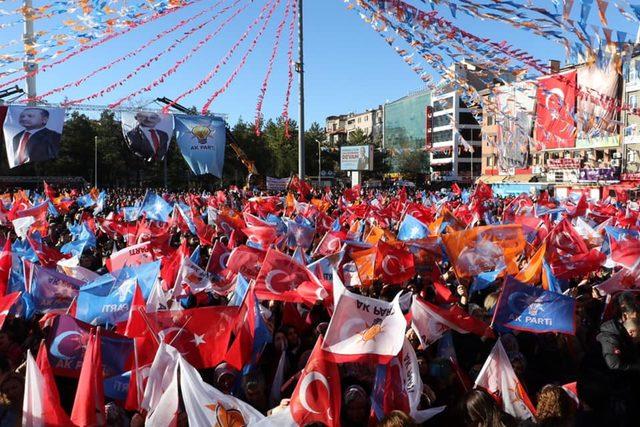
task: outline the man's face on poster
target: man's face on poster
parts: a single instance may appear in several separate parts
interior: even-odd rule
[[[20,113],[19,120],[19,124],[23,127],[28,130],[41,128],[45,126],[47,122],[48,118],[48,114],[45,110],[33,108],[27,108]]]
[[[162,121],[160,117],[157,113],[151,113],[141,112],[136,114],[135,118],[140,125],[149,128],[153,128]]]

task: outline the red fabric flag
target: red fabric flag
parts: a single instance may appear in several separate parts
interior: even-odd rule
[[[106,422],[106,417],[104,405],[104,391],[100,332],[99,327],[95,334],[90,335],[83,361],[70,420],[75,426],[84,427],[103,426]]]
[[[0,253],[0,297],[4,296],[8,288],[8,280],[12,264],[11,241],[8,237],[5,242],[3,250]]]
[[[568,279],[581,276],[597,269],[604,263],[606,256],[595,249],[590,250],[584,240],[573,227],[567,219],[564,219],[551,231],[547,239],[547,260],[555,276],[560,279]]]
[[[337,364],[331,361],[326,352],[322,349],[323,341],[322,336],[319,337],[306,365],[301,374],[290,401],[291,413],[294,420],[298,425],[305,425],[318,422],[330,427],[340,425],[341,393],[340,375]]]
[[[146,303],[139,286],[136,284],[133,298],[131,303],[129,317],[126,323],[123,322],[117,325],[116,332],[128,337],[132,338],[144,336],[148,329],[144,317],[146,314]],[[123,323],[124,323],[124,327],[122,327]]]
[[[277,229],[273,226],[252,226],[242,229],[242,232],[248,237],[248,241],[261,246],[263,248],[268,248],[271,244],[275,242],[278,237],[277,233]]]
[[[375,265],[376,274],[381,276],[386,283],[395,284],[401,284],[406,281],[411,279],[415,274],[414,262],[413,255],[402,246],[397,246],[380,241],[377,246],[376,267]]]
[[[27,239],[38,258],[41,265],[48,268],[56,269],[57,262],[68,257],[61,253],[57,250],[49,247],[44,243],[35,241],[31,236],[27,236]]]
[[[538,80],[535,136],[536,150],[566,148],[573,148],[575,144],[575,121],[572,116],[576,103],[576,89],[577,71],[555,75]]]
[[[214,228],[206,224],[200,215],[195,214],[197,215],[193,215],[193,220],[196,230],[197,235],[200,241],[200,245],[205,246],[209,246],[213,245],[213,241],[216,236],[216,232]]]
[[[227,262],[227,269],[235,273],[240,274],[248,280],[255,279],[260,271],[266,255],[264,251],[244,245],[242,245],[234,249],[229,256]]]
[[[217,240],[213,245],[210,257],[208,261],[206,271],[209,273],[220,274],[226,269],[227,261],[231,253]]]
[[[199,369],[215,367],[223,360],[227,349],[233,324],[236,319],[238,307],[214,306],[209,306],[179,311],[161,311],[148,314],[148,318],[161,340],[174,346],[185,358],[190,364]]]
[[[161,263],[160,276],[162,280],[162,288],[166,291],[172,288],[175,282],[177,274],[184,258],[188,256],[188,249],[186,240],[181,243],[179,248],[174,251],[169,257],[163,257]]]
[[[261,299],[286,301],[291,302],[300,302],[300,296],[296,289],[305,282],[311,282],[310,286],[314,287],[318,292],[318,298],[324,289],[317,278],[304,266],[298,263],[291,257],[274,249],[270,249],[267,253],[262,264],[260,271],[256,279],[255,288],[256,296]]]
[[[315,249],[312,256],[322,255],[320,256],[327,256],[331,255],[340,251],[342,245],[342,241],[347,238],[346,232],[342,231],[328,231],[319,243]]]
[[[451,187],[452,192],[456,195],[458,195],[458,196],[462,194],[462,190],[460,188],[457,183],[453,183]]]
[[[46,426],[57,427],[67,426],[71,424],[71,420],[64,410],[61,405],[53,371],[49,362],[46,345],[43,340],[40,345],[36,360],[36,363],[42,375],[44,381],[43,394],[43,419],[46,420]]]
[[[617,240],[612,236],[610,236],[610,247],[611,251],[610,256],[612,261],[619,265],[631,270],[635,270],[640,262],[640,239],[632,237],[630,234],[623,234],[621,239]]]
[[[4,322],[10,311],[10,310],[17,300],[20,295],[20,292],[15,292],[10,294],[6,295],[0,297],[0,330],[4,323]]]

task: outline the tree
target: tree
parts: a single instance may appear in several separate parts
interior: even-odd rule
[[[365,133],[362,129],[359,128],[352,132],[348,136],[348,141],[346,145],[366,145],[371,143],[371,136]]]

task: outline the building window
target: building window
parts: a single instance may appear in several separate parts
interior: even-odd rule
[[[491,114],[490,113],[487,117],[487,126],[491,126],[495,124],[495,115]]]
[[[451,122],[451,117],[447,115],[442,115],[434,117],[432,122],[433,124],[433,128],[439,127],[442,126],[446,126],[450,124]]]
[[[368,116],[365,116],[364,121],[367,122],[368,120]]]
[[[445,98],[434,102],[434,111],[440,111],[450,109],[453,107],[453,98],[449,97],[451,98]]]
[[[481,141],[481,130],[479,129],[460,129],[459,132],[463,139],[469,142],[470,141]]]
[[[637,107],[637,95],[629,95],[629,105],[632,109],[636,109]]]
[[[640,64],[640,61],[633,61],[630,67],[629,68],[629,72],[628,79],[629,83],[634,83],[638,78],[638,69],[637,69]]]
[[[453,135],[452,130],[443,130],[445,131],[440,131],[432,133],[433,143],[434,143],[450,141],[453,139]]]
[[[460,124],[471,125],[478,125],[478,123],[473,114],[466,112],[460,112],[459,115],[458,123]]]

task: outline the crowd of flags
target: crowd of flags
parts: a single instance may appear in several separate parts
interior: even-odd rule
[[[204,425],[220,419],[250,425],[301,425],[317,421],[330,425],[340,425],[341,397],[339,362],[369,363],[377,371],[371,399],[373,420],[393,409],[401,408],[418,420],[427,419],[445,408],[419,409],[422,385],[414,351],[404,334],[409,328],[416,332],[421,348],[444,343],[448,331],[498,340],[474,384],[500,396],[505,411],[520,418],[531,418],[534,409],[498,338],[505,330],[575,335],[576,300],[565,292],[569,280],[584,278],[601,269],[612,269],[612,277],[595,287],[605,296],[636,286],[640,281],[638,208],[614,199],[595,201],[578,192],[559,202],[544,192],[533,198],[526,194],[499,202],[489,186],[480,182],[472,192],[457,188],[446,194],[366,191],[358,187],[336,194],[329,188],[314,194],[306,182],[296,180],[286,196],[245,196],[241,211],[231,207],[225,193],[177,195],[148,192],[138,205],[107,209],[109,194],[95,190],[61,194],[46,184],[42,195],[34,191],[0,195],[0,221],[21,237],[4,240],[0,254],[0,327],[7,316],[38,317],[49,332],[35,359],[27,353],[23,425],[101,425],[105,399],[115,400],[128,410],[146,410],[148,425],[172,425],[181,398],[191,424]],[[262,301],[277,300],[292,308],[322,306],[332,318],[299,377],[288,408],[268,418],[244,402],[205,383],[198,371],[224,362],[245,373],[256,367],[274,334],[265,319]],[[459,306],[443,277],[443,262],[450,263],[456,282],[468,284],[470,294],[496,285],[501,291],[490,322],[473,316]],[[78,259],[103,236],[124,238],[128,246],[114,249],[107,261],[107,272],[100,275],[80,265]],[[66,212],[75,205],[81,208],[80,222],[67,224],[72,240],[58,249],[45,245],[51,218]],[[53,375],[72,377],[79,381],[71,414],[62,410]],[[398,290],[390,301],[353,293],[354,288],[366,289],[378,280]],[[411,293],[405,286],[418,278],[432,282],[436,298],[429,301]],[[176,230],[197,235],[200,246],[191,250],[184,240],[177,249],[169,244]],[[226,305],[207,305],[209,293],[226,300]],[[493,214],[495,204],[505,203],[500,222]],[[204,302],[186,309],[183,302],[189,298]],[[301,323],[306,321],[295,308],[291,312]],[[211,253],[207,263],[202,262],[205,249]]]

